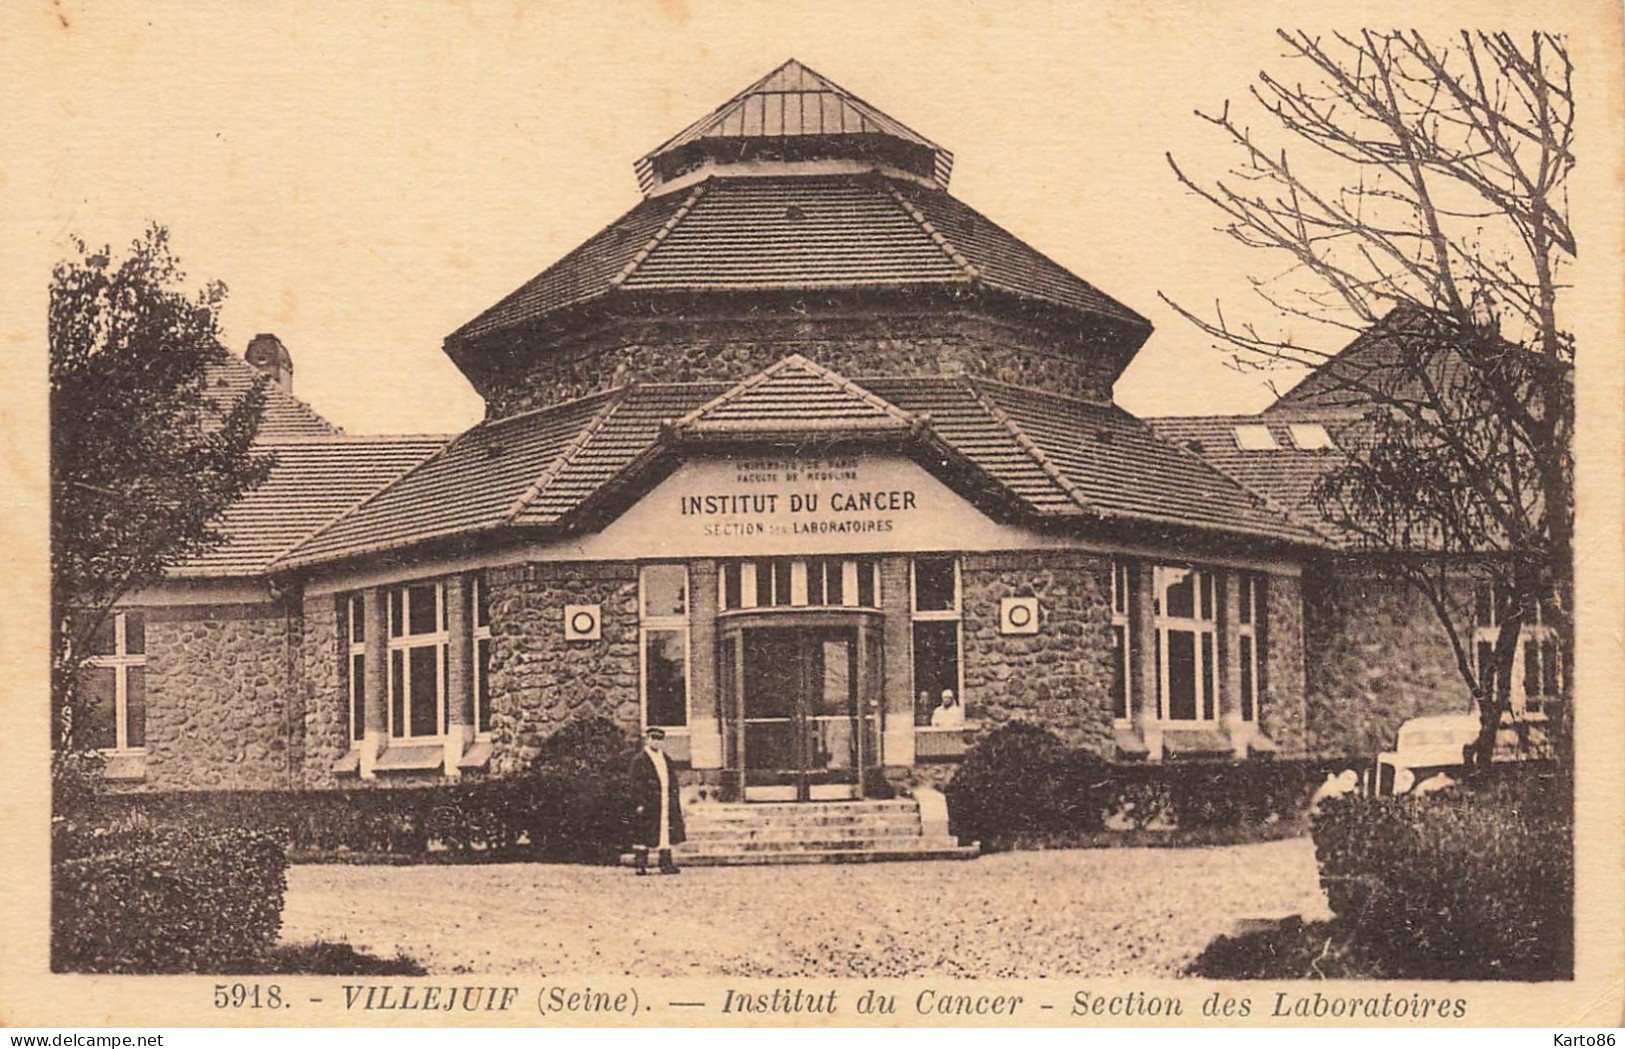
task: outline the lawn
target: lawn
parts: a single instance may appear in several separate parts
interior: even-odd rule
[[[1308,837],[1252,844],[1188,849],[1132,848],[1003,853],[968,861],[806,867],[690,868],[678,877],[638,878],[621,869],[539,864],[384,866],[304,865],[290,869],[282,942],[345,941],[382,958],[404,953],[434,973],[513,972],[541,975],[904,977],[930,974],[969,978],[1120,975],[1177,976],[1215,938],[1243,918],[1329,918]]]

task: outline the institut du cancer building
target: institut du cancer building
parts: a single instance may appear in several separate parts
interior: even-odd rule
[[[274,336],[259,336],[217,375],[223,395],[270,377],[261,445],[277,457],[273,475],[223,519],[226,542],[130,600],[110,624],[91,674],[103,701],[82,731],[109,753],[108,775],[151,790],[379,786],[518,772],[549,735],[576,718],[605,717],[631,733],[661,725],[686,780],[746,801],[861,797],[892,784],[940,783],[982,731],[1021,718],[1115,761],[1227,761],[1374,753],[1411,714],[1469,709],[1447,646],[1422,607],[1340,551],[1313,519],[1308,488],[1336,453],[1311,398],[1288,397],[1256,418],[1140,420],[1112,403],[1113,384],[1152,331],[1147,320],[952,196],[950,153],[796,62],[788,62],[635,163],[642,199],[621,218],[445,338],[444,349],[487,403],[486,420],[456,437],[347,437],[291,395],[292,358]]]

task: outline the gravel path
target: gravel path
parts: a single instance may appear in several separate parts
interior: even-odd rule
[[[939,975],[967,978],[1178,974],[1205,945],[1241,917],[1329,916],[1317,883],[1312,843],[1302,838],[1240,846],[1185,849],[1111,849],[1008,853],[960,862],[688,869],[679,877],[637,878],[620,869],[528,864],[400,867],[322,865],[291,868],[282,940],[340,939],[384,957],[403,950],[435,974],[465,971],[563,975],[844,977]]]

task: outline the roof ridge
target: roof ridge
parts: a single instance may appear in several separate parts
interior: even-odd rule
[[[454,435],[451,444],[457,444],[477,432],[484,432],[547,413],[579,406],[596,398],[608,397],[623,392],[630,384],[624,383],[604,389],[592,391],[570,399],[548,404],[507,415],[485,419],[458,434]]]
[[[310,435],[282,435],[257,440],[256,445],[277,447],[372,443],[405,443],[429,441],[449,442],[460,435],[454,433],[389,434],[381,435],[341,433],[326,436]]]
[[[1091,513],[1102,513],[1101,509],[1094,506],[1084,495],[1080,487],[1068,477],[1040,446],[1031,438],[1009,414],[986,397],[978,386],[978,379],[966,375],[965,382],[976,402],[1008,431],[1017,443],[1051,480],[1055,482],[1081,509]]]
[[[1228,414],[1197,415],[1191,414],[1142,416],[1138,418],[1150,425],[1160,422],[1180,423],[1193,421],[1210,422],[1221,421],[1244,425],[1240,420],[1255,420],[1261,424],[1267,423],[1267,417],[1249,413],[1232,413]],[[1283,420],[1279,425],[1287,425]]]
[[[627,388],[623,387],[577,432],[559,453],[502,515],[501,525],[512,524],[535,499],[554,481],[624,403]]]
[[[980,269],[970,262],[935,225],[931,220],[899,191],[892,179],[883,179],[884,187],[893,199],[921,228],[936,245],[964,272],[971,283],[978,283],[983,278]]]
[[[684,200],[650,237],[646,243],[620,271],[609,280],[609,289],[617,289],[636,272],[638,268],[669,235],[688,214],[705,193],[710,181],[709,177],[700,181]]]
[[[971,376],[977,384],[994,386],[1025,393],[1041,395],[1053,399],[1100,409],[1114,409],[1125,414],[1130,414],[1113,400],[1100,401],[1081,397],[1044,387],[1034,387],[991,378],[984,376]]]
[[[245,378],[262,383],[267,403],[273,398],[281,398],[290,404],[292,408],[304,415],[309,420],[324,426],[336,435],[344,435],[344,429],[325,417],[305,401],[271,381],[268,376],[233,350],[217,342],[223,358],[224,366],[236,368],[245,374]],[[263,425],[264,413],[262,409],[261,420]]]

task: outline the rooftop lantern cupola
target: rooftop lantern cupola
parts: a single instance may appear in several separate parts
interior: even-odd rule
[[[972,373],[1100,401],[1151,331],[1150,322],[949,193],[951,153],[792,59],[761,78],[636,162],[642,197],[626,213],[446,337],[445,351],[484,398],[494,418],[634,382],[742,380],[795,353],[850,378],[926,373]]]
[[[680,188],[708,175],[746,176],[751,174],[836,173],[876,170],[946,190],[954,161],[951,153],[792,58],[637,161],[634,166],[640,187],[649,196]]]

